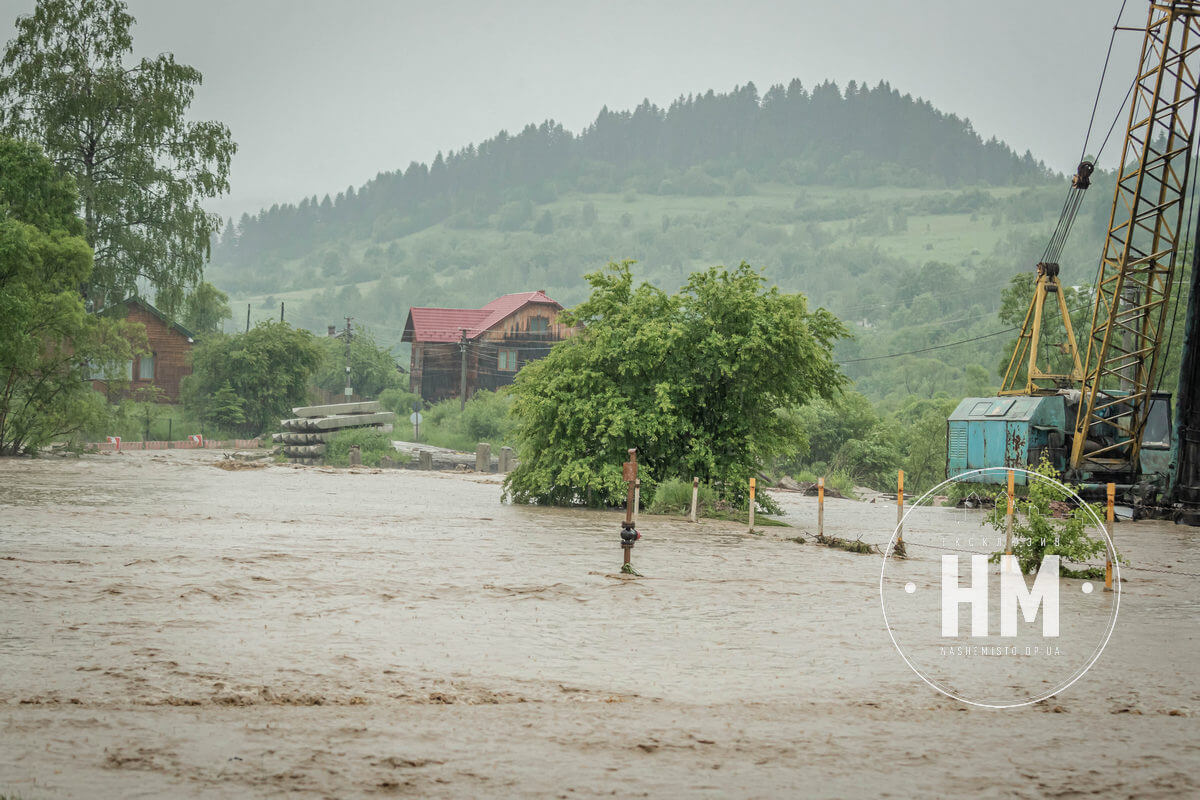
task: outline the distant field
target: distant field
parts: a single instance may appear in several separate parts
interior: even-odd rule
[[[595,207],[598,228],[615,227],[628,214],[630,231],[644,241],[661,235],[664,216],[673,224],[690,221],[710,226],[724,219],[743,219],[757,211],[796,214],[788,223],[759,223],[779,230],[784,237],[793,237],[809,213],[819,215],[829,208],[861,206],[861,213],[842,218],[811,222],[826,236],[825,247],[873,247],[916,266],[932,260],[967,266],[992,253],[1006,236],[1049,235],[1053,220],[1019,223],[996,221],[996,213],[909,214],[905,231],[871,234],[855,229],[873,214],[890,213],[895,207],[956,193],[948,190],[895,187],[856,188],[823,186],[797,187],[778,184],[759,184],[751,195],[721,196],[652,195],[633,193],[569,194],[534,208],[534,218],[547,210],[556,218],[578,218],[586,203]],[[371,247],[386,247],[394,242],[409,250],[450,245],[465,252],[503,253],[522,234],[489,228],[457,229],[438,224],[407,236],[382,242],[360,239],[341,243],[351,258],[363,260]],[[235,292],[230,296],[236,317],[230,328],[244,326],[246,304],[251,306],[251,321],[278,318],[281,300],[290,306],[288,315],[303,314],[307,303],[330,286],[322,281],[303,286],[287,285],[285,277],[300,270],[302,258],[281,263],[281,286],[273,291]],[[484,277],[467,264],[464,269],[430,276],[434,285],[455,289],[465,281]],[[701,249],[699,254],[680,259],[685,271],[717,262]],[[336,283],[338,290],[354,285],[365,297],[379,284],[378,276],[370,279]],[[573,241],[582,235],[578,226],[561,229],[536,239]],[[383,273],[402,278],[423,265],[407,263],[384,268]],[[1022,187],[997,187],[984,190],[1001,201],[1022,192]],[[602,266],[604,260],[583,264],[577,274],[562,276],[581,287],[581,272]],[[653,274],[655,265],[643,262]]]

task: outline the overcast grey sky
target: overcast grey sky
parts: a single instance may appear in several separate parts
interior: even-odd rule
[[[937,108],[967,117],[985,138],[996,134],[1022,153],[1027,148],[1057,170],[1072,170],[1079,153],[1119,0],[1010,0],[1006,2],[862,0],[854,3],[815,2],[607,0],[601,3],[526,0],[414,3],[397,0],[129,0],[137,55],[171,52],[206,76],[193,104],[194,117],[224,120],[240,147],[232,168],[232,193],[210,206],[225,216],[360,185],[379,173],[525,125],[552,117],[577,133],[603,107],[630,109],[645,97],[662,106],[681,94],[754,82],[761,91],[797,76],[808,86],[826,79],[890,82],[895,88],[929,99]],[[1097,127],[1101,139],[1133,74],[1141,39],[1138,33],[1119,33]],[[35,0],[0,0],[0,40],[10,40],[16,16],[32,12]],[[1145,24],[1146,0],[1131,0],[1125,10],[1125,23]],[[1115,159],[1123,120],[1106,155]]]

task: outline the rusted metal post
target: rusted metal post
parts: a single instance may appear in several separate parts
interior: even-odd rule
[[[1113,591],[1113,570],[1112,563],[1115,544],[1114,536],[1115,526],[1115,512],[1114,508],[1115,494],[1115,483],[1109,482],[1107,486],[1106,519],[1109,542],[1106,548],[1105,587],[1105,591]]]
[[[897,527],[898,533],[897,546],[903,548],[903,533],[902,522],[904,514],[904,472],[901,468],[898,473],[897,508]]]
[[[754,528],[755,510],[756,478],[751,477],[749,481],[749,531],[753,532]]]
[[[1014,519],[1014,470],[1010,469],[1007,472],[1007,500],[1006,523],[1005,555],[1012,556],[1012,542]]]
[[[824,477],[819,477],[817,482],[818,494],[818,535],[823,536],[824,495]]]
[[[694,477],[693,480],[690,520],[693,523],[698,522],[698,491],[699,481],[698,477]]]
[[[628,449],[629,459],[623,466],[623,478],[627,483],[627,491],[626,514],[621,526],[621,544],[623,551],[623,560],[622,573],[637,574],[631,563],[631,551],[634,544],[640,536],[635,527],[634,517],[638,478],[637,473],[636,448]]]

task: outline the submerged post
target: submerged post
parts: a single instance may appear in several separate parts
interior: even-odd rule
[[[897,508],[897,527],[898,531],[897,548],[903,548],[903,533],[902,522],[904,514],[904,472],[901,468],[898,473]]]
[[[753,532],[754,528],[755,508],[756,478],[751,477],[749,481],[749,532]]]
[[[698,477],[693,477],[692,495],[690,517],[690,521],[694,523],[698,522],[698,491],[699,481]]]
[[[818,535],[823,537],[824,481],[824,477],[819,477],[817,482],[818,496]]]
[[[626,516],[621,525],[621,544],[623,551],[623,558],[622,573],[637,575],[631,564],[631,551],[634,544],[640,536],[635,527],[634,518],[634,510],[637,476],[636,448],[629,448],[629,460],[623,464],[623,478],[627,484]]]
[[[1005,554],[1011,557],[1012,553],[1012,541],[1014,518],[1014,470],[1010,469],[1007,472],[1007,500]]]
[[[1106,548],[1105,587],[1105,591],[1113,591],[1113,570],[1112,563],[1115,544],[1114,536],[1115,524],[1115,512],[1114,508],[1115,494],[1115,484],[1110,482],[1107,487],[1106,519],[1109,542]]]

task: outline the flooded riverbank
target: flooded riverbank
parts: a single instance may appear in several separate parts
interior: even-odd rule
[[[0,791],[35,797],[237,796],[397,794],[456,797],[489,795],[910,796],[923,794],[1177,796],[1200,791],[1199,581],[1176,573],[1200,573],[1200,533],[1160,522],[1121,525],[1121,549],[1131,562],[1163,571],[1127,573],[1118,625],[1101,660],[1081,681],[1046,703],[1003,713],[969,707],[934,692],[911,672],[892,645],[879,606],[880,559],[789,541],[799,531],[780,527],[756,537],[729,523],[643,517],[633,563],[646,578],[621,577],[617,514],[503,505],[496,477],[397,471],[336,471],[278,466],[228,472],[211,466],[219,453],[171,451],[0,463]],[[840,536],[886,543],[896,516],[892,506],[829,500],[826,528]],[[788,519],[802,531],[815,529],[815,499],[780,494]]]

